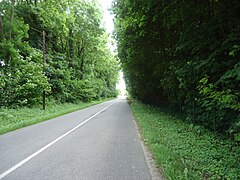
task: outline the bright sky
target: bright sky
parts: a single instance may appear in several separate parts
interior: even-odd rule
[[[103,23],[104,21],[104,26],[105,26],[108,33],[112,33],[114,28],[113,19],[113,15],[111,15],[109,10],[107,10],[111,7],[112,1],[113,0],[98,0],[102,7],[103,7],[104,14]]]
[[[98,0],[101,5],[103,8],[104,12],[103,23],[108,33],[112,34],[113,30],[114,30],[113,15],[110,14],[109,8],[111,7],[112,1],[113,0]],[[118,88],[121,92],[121,95],[124,95],[126,91],[124,90],[126,89],[122,71],[120,71],[119,74],[119,81],[117,85],[117,90]]]

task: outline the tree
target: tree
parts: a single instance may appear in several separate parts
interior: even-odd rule
[[[1,105],[8,106],[30,106],[40,104],[41,92],[44,90],[53,98],[61,102],[65,102],[88,101],[107,97],[116,96],[116,91],[115,87],[117,80],[118,64],[116,59],[107,44],[108,38],[101,24],[102,14],[96,1],[83,1],[73,0],[69,1],[65,0],[61,1],[39,1],[23,0],[19,1],[11,0],[5,0],[1,2],[0,17],[0,25],[1,39],[0,43],[1,77]],[[42,57],[42,47],[43,43],[42,34],[44,30],[46,33],[46,65],[43,74]]]
[[[118,56],[121,61],[125,76],[128,88],[132,96],[146,103],[171,106],[174,110],[182,111],[186,118],[189,122],[199,124],[219,132],[224,132],[239,122],[239,88],[239,60],[239,25],[240,17],[238,12],[240,8],[240,4],[237,0],[229,1],[211,1],[209,0],[198,3],[191,1],[176,0],[167,2],[162,0],[157,1],[115,0],[113,4],[113,12],[115,15],[115,37],[118,42]]]

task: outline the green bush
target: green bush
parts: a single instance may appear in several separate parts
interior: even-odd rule
[[[5,64],[2,68],[1,81],[1,85],[0,90],[1,88],[2,93],[0,94],[1,104],[5,106],[31,106],[39,104],[39,102],[42,96],[43,90],[50,92],[50,86],[48,82],[47,78],[43,73],[43,68],[42,64],[37,63],[41,60],[41,55],[36,50],[32,49],[33,53],[26,57],[21,56],[19,52],[14,49],[11,50],[9,50],[11,53],[11,67]]]

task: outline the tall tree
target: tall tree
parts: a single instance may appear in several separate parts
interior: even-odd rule
[[[50,1],[29,1],[3,0],[0,8],[1,18],[0,29],[1,35],[0,48],[1,70],[1,93],[0,97],[2,106],[22,106],[27,105],[32,106],[40,103],[42,91],[44,90],[53,98],[61,102],[67,102],[86,101],[108,97],[116,96],[116,88],[118,65],[117,61],[107,44],[108,42],[106,34],[101,22],[102,16],[99,4],[95,1],[64,0],[60,1],[56,0]],[[46,59],[45,74],[42,73],[42,49],[43,43],[42,32],[46,31]]]
[[[115,15],[115,37],[118,42],[118,56],[121,61],[129,91],[133,97],[137,98],[142,101],[153,104],[162,104],[169,105],[176,110],[183,111],[188,121],[206,126],[210,129],[224,132],[232,127],[236,128],[240,118],[239,89],[239,58],[240,54],[239,49],[240,38],[239,29],[240,16],[239,15],[240,4],[238,0],[226,1],[215,1],[209,0],[198,3],[188,0],[157,1],[115,0],[113,4],[113,11]]]

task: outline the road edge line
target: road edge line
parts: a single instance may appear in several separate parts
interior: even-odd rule
[[[113,103],[99,111],[93,115],[92,115],[87,119],[73,128],[57,138],[40,149],[34,153],[24,159],[18,163],[7,170],[0,174],[0,179],[4,178],[6,176],[29,161],[36,156],[53,145],[57,142],[59,141],[69,134],[77,129],[82,126],[93,118],[95,117],[102,112],[107,109],[111,106],[117,102],[113,102]]]

